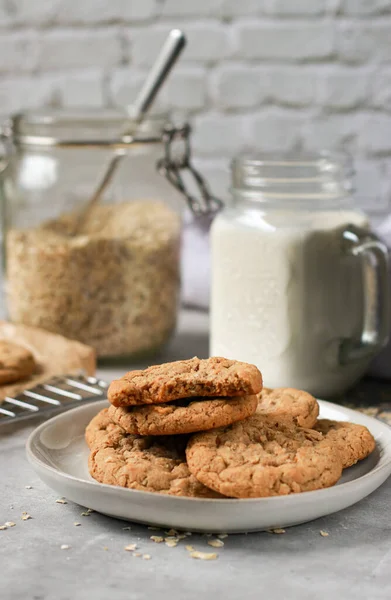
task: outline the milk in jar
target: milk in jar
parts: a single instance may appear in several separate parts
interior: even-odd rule
[[[373,355],[378,352],[385,338],[385,313],[379,305],[386,301],[387,284],[383,279],[386,250],[370,231],[367,218],[355,207],[350,188],[350,167],[339,157],[323,154],[290,158],[240,156],[233,162],[233,200],[214,220],[211,235],[212,275],[211,292],[211,332],[210,355],[224,356],[256,364],[262,372],[265,387],[288,386],[306,390],[321,397],[330,397],[346,389],[363,374]]]

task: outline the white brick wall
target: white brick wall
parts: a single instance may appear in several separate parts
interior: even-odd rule
[[[229,159],[240,150],[344,149],[353,153],[357,167],[357,199],[376,219],[391,209],[391,0],[76,0],[0,0],[0,114],[4,115],[30,107],[83,105],[93,107],[127,104],[135,96],[169,29],[174,26],[184,28],[188,37],[188,46],[159,101],[161,108],[188,113],[194,125],[194,148],[198,165],[209,178],[217,194],[226,195]]]

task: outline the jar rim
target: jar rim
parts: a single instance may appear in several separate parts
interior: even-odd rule
[[[6,133],[16,145],[21,146],[29,145],[48,146],[83,146],[116,145],[149,142],[160,142],[166,126],[170,123],[168,113],[153,113],[147,116],[140,123],[130,117],[126,110],[106,108],[108,109],[82,108],[71,109],[54,109],[30,111],[12,115],[5,127]]]
[[[319,165],[319,161],[327,161],[330,163],[338,164],[342,167],[351,167],[352,159],[348,153],[342,151],[324,150],[320,150],[312,152],[308,151],[290,152],[268,152],[242,153],[236,156],[232,161],[232,168],[239,167],[253,166],[253,167],[266,165],[273,166],[283,166],[292,165],[303,166]]]
[[[309,197],[314,196],[328,198],[352,193],[353,163],[351,158],[347,153],[335,151],[322,150],[313,152],[265,153],[244,153],[235,157],[232,162],[232,189],[249,194],[261,194],[265,197]]]

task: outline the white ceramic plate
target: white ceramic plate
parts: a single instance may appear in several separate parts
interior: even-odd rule
[[[319,401],[322,418],[351,421],[367,426],[376,438],[377,448],[367,459],[345,471],[339,483],[332,488],[280,497],[253,499],[207,499],[185,498],[139,491],[101,484],[93,480],[88,473],[87,462],[89,452],[84,439],[85,427],[94,415],[108,404],[105,400],[87,404],[57,416],[39,426],[31,435],[27,443],[27,456],[35,470],[45,483],[59,494],[70,500],[104,514],[126,520],[193,531],[218,532],[224,531],[229,533],[262,530],[274,527],[286,527],[309,521],[341,510],[361,500],[381,485],[391,473],[391,427],[363,414],[325,401]]]

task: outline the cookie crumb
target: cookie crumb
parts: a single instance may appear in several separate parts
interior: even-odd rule
[[[268,533],[277,534],[285,534],[286,532],[286,530],[281,528],[274,528],[272,529],[268,529],[267,531]]]
[[[122,530],[127,531],[131,530],[132,528],[129,526],[125,527],[123,527]]]
[[[132,555],[132,556],[137,557],[143,556],[140,554],[142,553],[137,552],[134,552]]]
[[[137,546],[137,544],[130,544],[124,547],[125,552],[126,551],[132,551],[136,550]]]
[[[31,485],[27,485],[26,484],[25,489],[33,489]]]
[[[322,537],[328,537],[329,535],[329,533],[323,530],[319,530],[321,531],[319,532]]]
[[[170,530],[164,532],[169,536],[175,536],[179,533],[174,529],[170,529]]]
[[[224,533],[220,534],[218,534],[217,537],[218,538],[222,540],[223,539],[227,538],[228,536],[228,534]]]
[[[58,500],[57,498],[55,502],[61,504],[68,504],[67,500],[63,498],[59,498]]]
[[[151,555],[147,554],[143,554],[142,557],[144,560],[149,560],[151,559]]]
[[[74,522],[74,526],[79,527],[77,526],[81,526],[81,523],[79,522]]]
[[[65,550],[70,549],[70,546],[66,544],[62,544],[60,547],[61,550]]]
[[[222,540],[218,539],[211,539],[213,540],[208,540],[207,544],[211,546],[216,548],[220,548],[224,546],[224,542]]]
[[[158,543],[160,543],[164,541],[164,538],[162,536],[158,536],[155,535],[151,536],[150,537],[150,538],[153,542]]]
[[[8,528],[16,526],[16,523],[15,523],[11,521],[7,521],[9,522],[5,522],[5,526]]]
[[[185,548],[186,550],[190,552],[194,552],[195,551],[194,547],[190,545],[186,545]]]
[[[32,519],[31,515],[30,515],[26,512],[25,511],[22,513],[21,520],[25,521],[31,519]]]
[[[197,551],[193,551],[191,552],[190,553],[190,557],[195,559],[208,560],[214,560],[218,558],[218,555],[215,553],[208,553]]]
[[[165,545],[169,547],[176,547],[178,545],[178,541],[176,539],[172,539],[170,540],[166,538],[165,541]]]

